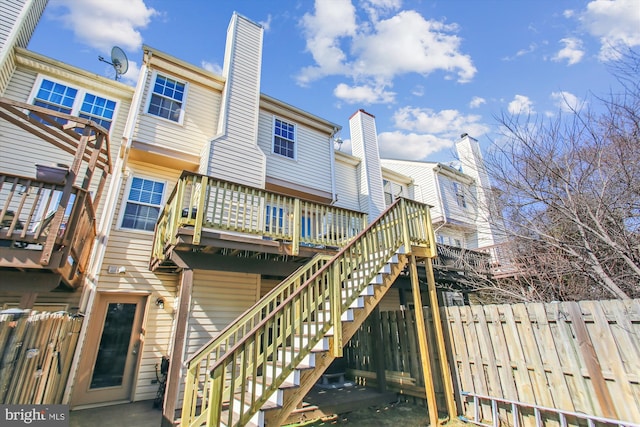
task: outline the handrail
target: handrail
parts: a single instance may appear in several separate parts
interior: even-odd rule
[[[291,244],[291,253],[297,256],[300,245],[331,247],[341,247],[356,236],[366,225],[366,214],[355,211],[296,198],[282,194],[185,171],[181,176],[158,219],[152,251],[152,262],[164,259],[166,246],[176,243],[178,228],[186,226],[193,227],[193,244],[198,245],[204,228],[259,236],[263,238],[287,242]]]
[[[64,274],[63,281],[71,287],[79,286],[83,277],[76,272],[83,273],[87,266],[96,234],[94,203],[88,192],[82,188],[20,176],[0,173],[0,240],[10,241],[13,248],[29,250],[34,246],[40,248],[40,264],[44,267],[58,270]],[[62,256],[54,258],[61,264],[53,264],[52,253],[62,253]]]
[[[228,425],[245,425],[329,331],[333,327],[331,348],[334,356],[342,356],[342,315],[392,256],[404,246],[407,252],[414,246],[426,247],[433,256],[435,251],[428,206],[405,199],[397,199],[385,212],[323,266],[270,311],[264,314],[260,321],[221,354],[202,353],[191,359],[188,366],[181,420],[183,426],[196,426],[206,421],[208,425],[220,425],[221,421]],[[230,402],[229,411],[222,420],[222,412],[225,402]],[[234,405],[235,399],[243,403]]]

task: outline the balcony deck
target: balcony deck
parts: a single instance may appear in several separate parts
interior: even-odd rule
[[[61,284],[68,289],[78,288],[81,284],[88,265],[96,234],[95,213],[107,177],[111,170],[108,135],[107,130],[92,121],[0,97],[0,118],[27,132],[28,138],[43,140],[73,157],[73,161],[68,168],[43,167],[33,176],[23,176],[0,172],[0,273],[3,279],[0,289],[24,292],[35,292],[54,288]]]
[[[267,271],[271,274],[283,274],[289,271],[288,267],[279,272],[277,262],[291,264],[300,263],[318,253],[332,254],[345,245],[366,227],[366,214],[296,198],[281,194],[184,171],[157,222],[150,267],[153,271],[157,269],[173,271],[186,266],[185,261],[190,267],[243,271]]]

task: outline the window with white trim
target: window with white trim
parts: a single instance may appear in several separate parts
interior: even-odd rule
[[[134,176],[131,180],[127,199],[124,208],[124,213],[122,218],[121,227],[138,230],[153,231],[161,210],[164,195],[165,183],[163,182]]]
[[[453,188],[456,199],[458,206],[462,208],[466,208],[467,206],[464,188],[462,184],[455,182],[453,182]]]
[[[280,155],[293,159],[295,159],[295,125],[280,119],[276,118],[274,120],[274,129],[273,152]]]
[[[116,102],[89,92],[85,90],[72,87],[62,83],[46,78],[41,78],[39,82],[38,90],[36,91],[32,101],[33,105],[42,107],[67,114],[77,116],[94,121],[109,131],[115,114]],[[65,124],[67,120],[61,119],[56,119],[60,124]]]
[[[176,122],[181,123],[183,118],[183,106],[186,90],[186,83],[180,82],[176,80],[160,74],[156,74],[154,78],[153,90],[151,95],[147,112],[150,114]]]

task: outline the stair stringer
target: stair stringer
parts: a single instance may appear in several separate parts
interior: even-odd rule
[[[290,413],[296,409],[302,400],[316,383],[335,358],[330,348],[326,351],[317,353],[315,357],[315,366],[310,369],[300,370],[300,386],[282,389],[282,404],[278,407],[262,411],[263,418],[265,427],[272,427],[279,426],[286,420]],[[409,261],[409,256],[405,254],[396,254],[398,262],[390,265],[390,272],[383,274],[383,282],[374,286],[374,294],[364,297],[364,306],[360,308],[353,308],[353,321],[342,321],[342,346],[344,347],[385,295]],[[334,340],[329,340],[331,346]]]

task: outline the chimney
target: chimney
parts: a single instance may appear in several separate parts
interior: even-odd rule
[[[361,159],[361,163],[359,167],[360,181],[361,185],[360,192],[360,203],[361,209],[368,213],[371,221],[376,218],[385,210],[386,206],[384,195],[382,174],[375,120],[375,116],[368,113],[361,108],[349,118],[352,149],[353,155]]]
[[[266,156],[258,146],[257,141],[263,32],[262,26],[234,12],[228,28],[223,73],[226,81],[222,96],[217,135],[210,141],[208,153],[201,168],[201,173],[255,187],[265,188]]]

